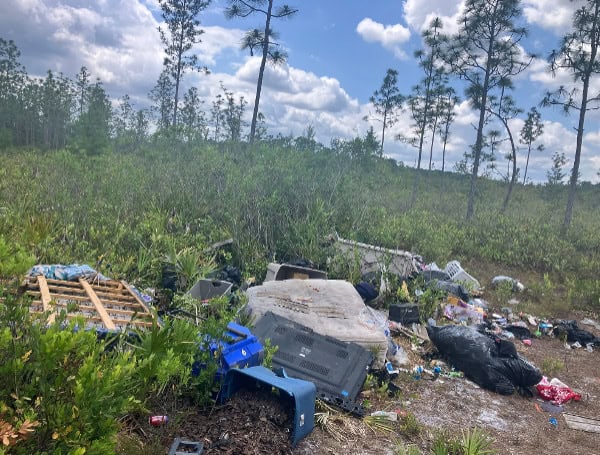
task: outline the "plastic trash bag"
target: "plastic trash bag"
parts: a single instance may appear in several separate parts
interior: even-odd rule
[[[524,358],[518,354],[512,342],[505,340],[494,340],[470,327],[453,325],[437,327],[429,325],[427,329],[429,337],[440,353],[447,357],[454,367],[464,372],[465,376],[482,387],[504,395],[512,394],[516,388],[527,388],[538,384],[542,378],[541,372]]]
[[[546,400],[550,401],[554,404],[561,405],[572,399],[578,402],[581,398],[581,395],[573,391],[565,384],[556,378],[551,379],[549,382],[545,376],[544,376],[539,384],[535,385],[540,396]]]

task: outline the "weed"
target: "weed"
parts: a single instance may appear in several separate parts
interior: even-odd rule
[[[266,338],[263,343],[264,351],[264,357],[262,365],[268,368],[271,368],[274,355],[278,351],[279,347],[276,345],[272,345],[270,338]]]
[[[411,439],[418,437],[422,433],[423,427],[412,412],[408,412],[404,415],[400,417],[400,429],[403,435]]]
[[[560,359],[553,357],[547,357],[543,359],[541,368],[543,373],[548,377],[554,377],[560,372],[565,369],[565,363]]]
[[[442,429],[435,432],[434,435],[432,445],[432,455],[463,455],[463,452],[461,440],[449,430]]]
[[[474,428],[463,431],[461,440],[463,455],[492,455],[497,452],[491,447],[495,440],[482,430],[477,428]]]

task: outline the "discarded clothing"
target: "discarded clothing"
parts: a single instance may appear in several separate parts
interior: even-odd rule
[[[69,281],[76,281],[80,278],[91,279],[97,279],[101,281],[108,281],[109,278],[99,273],[88,265],[73,264],[67,265],[56,264],[50,265],[40,264],[33,267],[27,272],[27,276],[34,277],[41,275],[48,279],[64,280]]]
[[[540,396],[546,400],[550,401],[554,404],[561,405],[571,400],[579,401],[581,399],[581,395],[575,392],[566,385],[556,378],[554,378],[550,381],[544,376],[539,384],[535,385]]]
[[[497,342],[482,334],[473,328],[462,326],[448,326],[436,327],[429,325],[427,329],[430,338],[440,353],[447,357],[454,367],[464,372],[465,376],[480,386],[504,395],[512,394],[516,388],[526,388],[539,383],[542,377],[541,372],[524,358],[516,353],[516,349],[510,341],[502,340]]]

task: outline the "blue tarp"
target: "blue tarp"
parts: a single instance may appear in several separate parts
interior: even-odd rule
[[[28,271],[27,276],[35,277],[42,275],[49,279],[72,281],[76,281],[80,278],[91,279],[89,278],[97,279],[101,281],[107,281],[109,278],[99,273],[88,265],[73,264],[67,265],[56,264],[50,265],[40,264],[34,266]]]

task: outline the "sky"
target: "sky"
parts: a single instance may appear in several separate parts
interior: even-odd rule
[[[280,34],[279,43],[288,53],[287,64],[267,67],[259,109],[265,116],[269,133],[298,136],[304,133],[309,125],[314,128],[317,140],[326,145],[334,138],[348,139],[365,135],[371,125],[380,136],[382,124],[376,120],[369,98],[381,85],[388,68],[398,70],[400,91],[407,95],[422,76],[413,55],[422,45],[421,33],[435,16],[442,17],[446,33],[456,31],[463,0],[290,0],[289,4],[299,10],[292,19],[275,20],[271,27]],[[148,107],[148,94],[155,84],[161,71],[164,54],[158,31],[162,19],[158,0],[1,0],[0,5],[0,37],[14,40],[21,52],[21,61],[30,76],[44,76],[48,69],[74,78],[81,66],[86,66],[93,76],[100,78],[113,101],[127,93],[137,108]],[[210,74],[186,73],[182,82],[184,89],[196,86],[208,109],[223,84],[227,89],[249,101],[247,112],[248,124],[251,115],[260,60],[239,48],[245,30],[265,26],[262,16],[227,20],[222,13],[227,0],[215,0],[199,16],[203,30],[202,41],[194,49],[201,63],[210,69]],[[570,29],[575,2],[568,0],[522,0],[522,23],[531,33],[523,43],[524,50],[536,56],[529,68],[515,79],[514,99],[525,112],[538,105],[545,92],[572,83],[567,73],[549,74],[547,55],[559,46],[560,38]],[[544,144],[544,152],[533,151],[527,175],[534,182],[543,182],[552,164],[552,153],[564,153],[567,158],[567,171],[571,167],[575,149],[577,116],[565,116],[555,109],[540,108],[545,132],[535,144]],[[477,116],[465,100],[456,106],[456,116],[447,148],[447,168],[457,161],[475,140]],[[600,181],[600,112],[592,111],[587,115],[581,166],[581,179],[596,183]],[[385,154],[410,166],[416,165],[417,149],[393,139],[398,134],[409,135],[412,123],[408,112],[402,112],[398,123],[386,131]],[[441,144],[436,141],[433,148],[434,169],[441,169]],[[526,147],[519,145],[517,164],[522,174],[525,165]],[[523,118],[509,122],[516,137],[523,126]],[[507,163],[501,150],[498,156],[499,169],[505,173]],[[461,96],[465,86],[455,81],[456,89]],[[596,93],[600,92],[599,78],[592,84]]]

